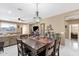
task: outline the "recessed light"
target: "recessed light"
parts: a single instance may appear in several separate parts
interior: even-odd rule
[[[8,13],[9,14],[11,14],[13,12],[9,10]]]

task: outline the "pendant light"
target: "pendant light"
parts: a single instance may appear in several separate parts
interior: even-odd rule
[[[35,17],[33,17],[35,20],[35,22],[39,23],[41,19],[41,17],[39,15],[38,7],[38,3],[36,3],[36,8]]]

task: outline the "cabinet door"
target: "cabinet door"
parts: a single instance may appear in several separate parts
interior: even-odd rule
[[[16,44],[16,37],[10,37],[9,40],[9,44],[12,45]]]
[[[4,38],[2,37],[0,37],[0,42],[4,42]]]
[[[4,39],[4,46],[9,46],[9,39],[10,38],[6,37]]]

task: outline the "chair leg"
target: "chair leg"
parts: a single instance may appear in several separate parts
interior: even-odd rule
[[[3,49],[1,46],[0,51],[4,52],[4,47]]]
[[[54,52],[53,54],[52,52],[51,56],[55,56]]]
[[[59,55],[59,50],[58,52],[58,57]]]
[[[58,57],[59,55],[59,48],[58,50]]]
[[[18,55],[19,57],[19,52]]]
[[[4,52],[4,48],[2,48],[3,53]]]
[[[18,57],[19,55],[19,50],[18,52]]]
[[[53,56],[59,56],[59,51],[55,52],[55,55]]]

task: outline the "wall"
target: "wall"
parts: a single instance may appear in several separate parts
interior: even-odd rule
[[[47,26],[51,24],[54,30],[54,32],[59,33],[63,34],[62,35],[62,44],[64,44],[64,42],[65,34],[64,36],[65,30],[64,23],[64,19],[62,15],[59,15],[61,16],[50,17],[41,21],[41,23],[45,23],[45,31],[47,28]]]
[[[23,25],[22,28],[22,34],[29,34],[29,24],[25,25]]]
[[[68,12],[58,15],[49,17],[42,20],[41,22],[46,24],[46,26],[50,24],[52,24],[53,28],[54,28],[55,32],[60,32],[58,33],[62,32],[65,32],[65,25],[69,24],[65,21],[67,19],[64,19],[68,16],[77,15],[79,15],[79,10],[74,10],[69,12]]]
[[[61,16],[56,16],[58,17],[52,17],[45,19],[40,22],[45,23],[45,27],[46,25],[45,29],[48,29],[46,27],[50,24],[51,24],[54,30],[54,31],[59,33],[64,32],[65,28],[64,27],[64,21]]]
[[[65,38],[68,39],[69,39],[69,22],[68,24],[65,20],[65,26],[68,26],[66,27],[65,28]]]
[[[68,24],[65,20],[67,20],[65,18],[66,16],[77,15],[79,14],[79,10],[75,10],[68,12],[58,15],[49,17],[42,20],[41,19],[41,23],[45,23],[45,30],[46,28],[49,24],[51,24],[54,30],[54,32],[61,33],[62,35],[62,42],[64,45],[65,38],[68,38],[69,34],[68,36],[69,33],[69,30],[67,29],[66,31],[65,26],[65,25],[69,25]],[[78,12],[78,13],[77,14],[77,12]]]

